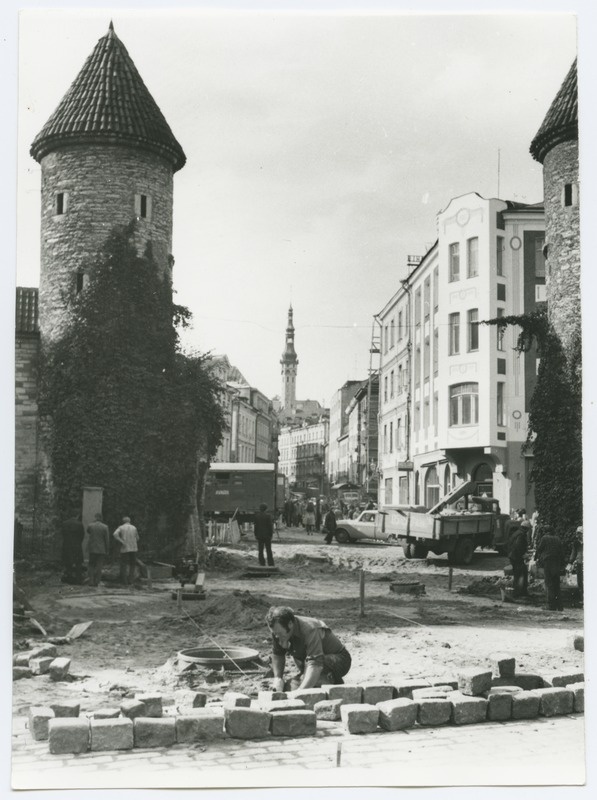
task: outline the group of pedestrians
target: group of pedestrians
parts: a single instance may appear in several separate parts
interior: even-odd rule
[[[512,513],[512,517],[507,523],[507,553],[512,567],[513,583],[513,597],[518,598],[528,596],[529,562],[534,551],[534,559],[537,565],[542,568],[545,588],[547,608],[551,610],[563,610],[561,587],[561,575],[565,568],[569,573],[576,572],[579,600],[582,604],[584,587],[583,574],[583,527],[579,526],[576,531],[569,559],[566,560],[564,547],[561,539],[547,523],[539,524],[536,514],[533,521],[527,519],[524,508]]]
[[[101,580],[104,567],[110,554],[110,535],[108,527],[104,522],[101,513],[96,513],[94,521],[85,528],[80,516],[74,513],[62,523],[62,542],[63,582],[73,584],[83,584],[84,563],[83,542],[87,532],[88,568],[88,583],[93,586],[98,586]],[[122,524],[113,532],[113,539],[120,545],[120,582],[125,585],[132,584],[135,580],[139,540],[139,532],[126,515],[122,520]]]

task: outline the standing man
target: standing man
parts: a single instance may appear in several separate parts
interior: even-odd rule
[[[284,672],[287,654],[291,655],[300,674],[289,682],[289,689],[303,689],[317,687],[327,684],[343,684],[343,678],[348,672],[351,666],[351,656],[345,647],[323,621],[313,618],[295,615],[290,607],[270,607],[266,619],[272,638],[273,690],[285,691]]]
[[[560,586],[560,575],[564,560],[564,555],[561,540],[548,525],[544,525],[536,551],[536,561],[544,569],[544,580],[547,599],[547,609],[552,610],[563,610]]]
[[[255,513],[254,528],[254,534],[258,544],[258,556],[260,565],[265,567],[264,548],[267,554],[267,566],[274,566],[274,562],[271,545],[274,529],[272,516],[267,511],[267,505],[263,502],[259,507],[259,511]]]
[[[131,524],[129,516],[124,516],[122,523],[114,532],[113,537],[121,544],[120,559],[120,577],[121,583],[125,585],[133,583],[135,575],[135,569],[137,557],[139,535],[135,526]]]
[[[569,562],[570,568],[576,567],[577,583],[580,604],[583,604],[584,587],[583,564],[583,526],[579,526],[576,531],[576,535],[573,544]]]
[[[513,529],[507,543],[508,556],[513,569],[513,597],[527,596],[528,578],[528,569],[524,558],[527,551],[527,536],[525,528],[521,526]]]
[[[324,540],[326,544],[331,544],[334,538],[337,527],[337,523],[335,514],[333,509],[331,507],[327,513],[324,520],[324,530],[326,531],[326,535]]]
[[[102,513],[96,513],[94,522],[90,523],[87,528],[88,540],[89,564],[89,576],[91,585],[98,586],[102,576],[102,571],[104,564],[109,552],[109,531],[107,525],[103,523]]]
[[[79,515],[74,513],[62,523],[62,557],[64,569],[64,574],[61,580],[66,583],[77,584],[82,584],[83,560],[83,552],[82,547],[85,531]]]

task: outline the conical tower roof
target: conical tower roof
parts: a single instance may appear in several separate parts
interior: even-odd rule
[[[530,151],[533,158],[543,164],[546,155],[552,148],[561,143],[578,139],[578,101],[577,78],[577,63],[576,58],[564,82],[552,103],[542,124],[531,144]]]
[[[64,97],[32,144],[30,153],[38,162],[51,151],[68,144],[112,143],[142,147],[158,153],[173,163],[174,172],[184,165],[186,157],[159,108],[144,83],[125,47],[115,33],[111,22],[109,32],[98,43]]]

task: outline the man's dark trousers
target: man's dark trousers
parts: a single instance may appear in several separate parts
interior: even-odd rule
[[[513,596],[523,596],[527,595],[528,581],[528,570],[526,562],[522,559],[511,558],[510,560],[513,572]]]
[[[559,566],[554,566],[548,565],[544,567],[544,582],[546,591],[548,608],[551,610],[563,610],[560,586],[560,570]]]
[[[274,562],[272,550],[271,545],[271,539],[258,539],[258,554],[259,564],[264,567],[266,563],[264,555],[264,548],[267,554],[267,566],[274,566]]]

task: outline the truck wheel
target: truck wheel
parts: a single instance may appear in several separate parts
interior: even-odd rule
[[[424,545],[420,544],[416,544],[414,547],[414,557],[420,559],[425,559],[428,554],[428,550]]]
[[[338,529],[336,532],[335,537],[336,535],[336,540],[340,543],[348,543],[350,540],[350,538],[347,531],[343,529]]]
[[[411,559],[415,558],[415,547],[414,543],[407,543],[407,544],[403,546],[403,548],[404,554],[407,559]]]
[[[457,542],[455,550],[456,561],[461,564],[468,565],[472,562],[474,551],[475,550],[474,543],[468,538],[463,538]]]

